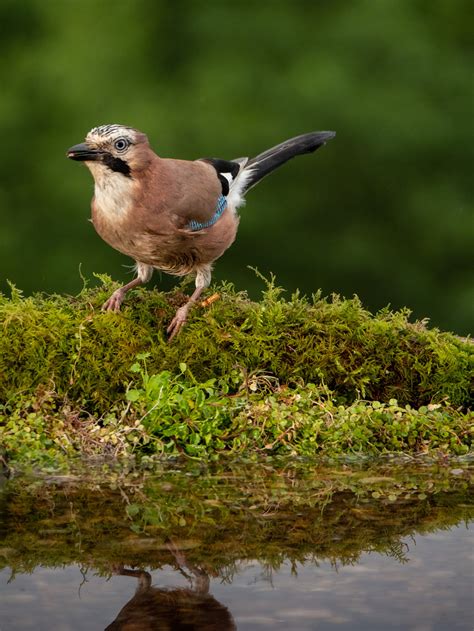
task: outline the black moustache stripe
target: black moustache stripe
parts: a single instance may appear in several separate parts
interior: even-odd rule
[[[129,165],[123,160],[119,158],[115,157],[110,154],[105,154],[102,159],[102,162],[109,168],[113,171],[121,173],[127,177],[131,177],[131,171]]]

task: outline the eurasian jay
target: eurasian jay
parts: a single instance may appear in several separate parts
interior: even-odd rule
[[[71,147],[66,154],[68,158],[86,163],[96,183],[92,202],[92,222],[99,235],[115,249],[133,258],[136,262],[136,278],[114,292],[103,306],[103,310],[118,311],[127,291],[149,281],[155,268],[176,276],[195,274],[195,289],[187,303],[178,309],[167,330],[171,340],[179,332],[186,320],[190,308],[210,284],[212,265],[235,240],[239,221],[237,210],[244,202],[245,193],[268,174],[296,155],[313,152],[335,136],[334,132],[311,132],[288,140],[250,159],[241,158],[230,161],[205,157],[194,161],[161,158],[151,148],[145,134],[133,128],[115,124],[94,127],[86,136],[85,142]]]

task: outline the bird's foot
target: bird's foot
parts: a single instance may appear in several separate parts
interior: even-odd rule
[[[173,556],[177,562],[181,567],[185,567],[187,562],[186,563],[186,558],[184,552],[178,547],[172,539],[166,545],[166,546]]]
[[[125,296],[125,293],[122,288],[120,288],[114,292],[107,301],[103,304],[102,309],[104,311],[109,311],[116,312],[120,311],[120,308]]]
[[[169,336],[169,342],[178,334],[185,323],[187,319],[190,303],[188,303],[178,309],[173,319],[167,329],[167,332]]]

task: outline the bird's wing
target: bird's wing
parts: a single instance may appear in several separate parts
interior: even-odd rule
[[[233,182],[247,161],[247,158],[241,158],[237,160],[231,161],[215,158],[201,158],[199,161],[210,164],[215,170],[222,187],[222,195],[227,196]]]
[[[227,205],[226,195],[233,193],[233,185],[247,160],[229,161],[212,158],[206,158],[193,161],[170,159],[160,159],[152,181],[147,188],[146,198],[141,205],[154,210],[147,214],[147,224],[151,230],[166,231],[167,227],[197,231],[199,226],[210,227],[221,215]]]
[[[221,168],[225,174],[229,168],[236,172],[240,167],[229,162],[223,161],[199,160],[191,161],[171,159],[159,159],[155,174],[149,194],[152,201],[150,205],[154,210],[153,214],[160,225],[167,221],[176,228],[187,228],[193,222],[200,224],[205,224],[213,219],[225,187],[229,186],[228,181],[223,175],[219,178]]]

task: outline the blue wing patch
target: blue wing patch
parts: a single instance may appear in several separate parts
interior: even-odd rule
[[[216,209],[214,214],[208,221],[204,222],[200,222],[193,220],[188,223],[187,228],[193,231],[198,231],[203,229],[208,228],[215,224],[220,217],[221,217],[227,206],[227,200],[224,195],[220,195],[216,205]]]

